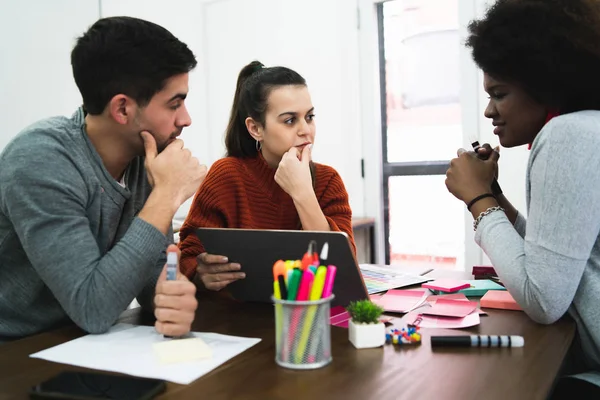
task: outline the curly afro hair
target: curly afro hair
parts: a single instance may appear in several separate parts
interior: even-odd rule
[[[483,71],[496,78],[508,81],[519,85],[538,102],[562,113],[566,113],[588,109],[600,109],[600,1],[594,0],[498,0],[489,9],[483,19],[471,21],[468,28],[470,34],[465,44],[471,48],[474,61]]]

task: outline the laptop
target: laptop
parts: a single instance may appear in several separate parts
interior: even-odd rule
[[[321,232],[298,230],[267,230],[216,228],[197,228],[196,234],[208,253],[227,256],[231,262],[239,263],[246,277],[230,284],[226,288],[236,300],[248,302],[265,302],[272,303],[273,285],[274,279],[272,269],[275,262],[279,260],[301,260],[311,241],[316,242],[316,250],[320,257],[324,243],[328,243],[328,258],[321,261],[321,265],[335,265],[337,269],[333,290],[335,297],[332,305],[347,306],[350,302],[370,298],[346,234],[342,232]]]

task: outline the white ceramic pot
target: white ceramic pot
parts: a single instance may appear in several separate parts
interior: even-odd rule
[[[380,322],[376,324],[372,324],[354,323],[351,319],[349,322],[349,340],[357,349],[366,348],[371,348],[383,346],[385,343],[385,327],[384,323]]]

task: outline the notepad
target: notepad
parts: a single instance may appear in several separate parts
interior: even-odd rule
[[[447,279],[439,279],[432,282],[425,283],[421,285],[423,288],[427,288],[435,291],[451,293],[452,292],[456,292],[462,289],[468,288],[471,286],[469,282],[465,280]]]
[[[464,301],[469,301],[465,295],[463,293],[457,292],[458,293],[446,294],[436,295],[432,295],[427,297],[427,303],[433,307],[437,301],[437,300],[442,299],[448,299]],[[481,315],[487,315],[487,313],[479,308],[476,308],[476,312]]]
[[[153,349],[158,361],[162,364],[171,364],[192,361],[212,358],[212,349],[200,338],[186,338],[184,339],[172,339],[167,341],[155,343],[153,345]]]
[[[463,318],[472,313],[477,309],[477,302],[469,301],[440,298],[428,309],[422,311],[422,314],[439,316]]]
[[[458,293],[462,293],[467,296],[471,296],[474,297],[479,296],[483,296],[489,290],[499,290],[506,291],[505,287],[491,280],[487,279],[479,279],[475,280],[471,280],[467,281],[470,285],[470,287],[465,289],[460,290]]]
[[[507,291],[490,290],[481,298],[480,303],[481,308],[493,308],[511,310],[523,310],[514,299],[511,294]]]
[[[330,309],[330,325],[344,328],[348,328],[348,324],[351,317],[350,315],[343,306],[335,306]]]

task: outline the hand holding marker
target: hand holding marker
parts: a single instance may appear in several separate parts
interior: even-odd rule
[[[480,154],[478,150],[483,147],[479,143],[476,139],[472,138],[471,139],[471,143],[472,147],[478,158],[485,160],[487,160],[491,154],[487,155]],[[491,185],[492,195],[497,196],[503,193],[498,183],[497,178],[494,178]],[[491,150],[494,151],[496,150]]]

